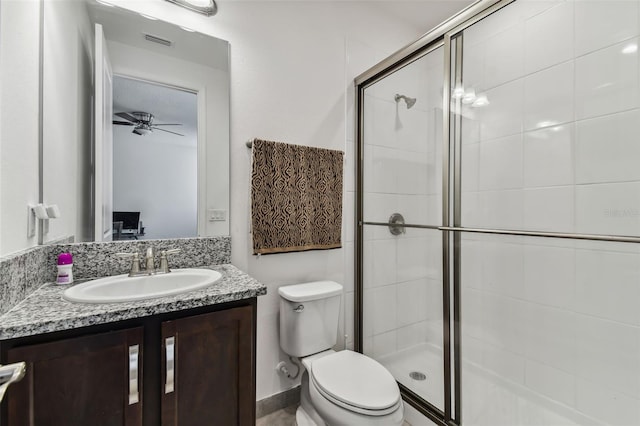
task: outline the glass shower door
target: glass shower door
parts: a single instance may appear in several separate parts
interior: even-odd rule
[[[444,68],[443,46],[438,46],[417,59],[365,88],[362,103],[364,117],[362,132],[362,290],[362,334],[363,352],[382,363],[394,376],[407,396],[425,401],[436,411],[443,412],[445,408],[444,375],[442,231],[437,229],[442,223],[443,72]],[[403,222],[407,226],[388,227],[389,220]]]
[[[637,132],[640,115],[640,92],[638,83],[639,1],[536,2],[515,1],[454,35],[463,50],[455,72],[459,78],[451,93],[457,100],[461,136],[456,146],[460,153],[459,177],[461,190],[455,202],[460,205],[459,229],[462,320],[462,375],[463,425],[640,425],[640,266],[640,214],[640,180]]]

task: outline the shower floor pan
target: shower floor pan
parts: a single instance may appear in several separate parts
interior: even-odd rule
[[[521,385],[504,379],[474,363],[463,361],[462,381],[463,381],[462,426],[580,426],[601,425],[602,421],[586,416],[572,408],[530,390]],[[443,363],[439,348],[426,344],[423,344],[377,358],[393,375],[402,384],[435,406],[442,409],[444,405],[443,390]],[[417,380],[410,377],[411,372],[426,374],[425,380]]]

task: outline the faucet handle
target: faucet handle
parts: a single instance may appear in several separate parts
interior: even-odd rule
[[[116,257],[125,258],[130,258],[135,256],[139,256],[140,255],[136,252],[129,253],[127,252],[120,252],[115,254]]]
[[[132,258],[132,262],[129,274],[129,276],[132,276],[140,273],[140,267],[139,254],[136,252],[132,253],[116,253],[115,256],[121,258]]]
[[[165,250],[161,251],[160,265],[159,272],[162,273],[167,273],[171,272],[171,271],[168,264],[167,255],[171,254],[175,254],[181,252],[181,249],[168,249],[170,250]]]

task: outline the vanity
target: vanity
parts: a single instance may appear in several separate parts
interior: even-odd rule
[[[6,64],[24,64],[24,72],[11,74],[2,87],[20,89],[2,94],[4,101],[31,121],[2,120],[4,142],[2,159],[22,166],[3,170],[3,183],[11,186],[12,199],[3,198],[0,249],[0,364],[26,361],[26,377],[10,386],[0,407],[0,426],[177,425],[255,425],[256,298],[266,293],[266,287],[230,264],[229,143],[229,42],[175,24],[156,20],[127,9],[93,1],[63,0],[54,2],[2,2],[2,16],[14,16],[15,25],[1,27]],[[185,293],[129,302],[91,304],[70,302],[61,297],[65,288],[51,284],[58,253],[73,252],[76,281],[123,274],[129,270],[117,253],[143,252],[150,246],[159,251],[182,248],[182,254],[171,261],[174,268],[211,268],[223,275],[215,284]],[[110,242],[121,212],[137,212],[138,240]],[[40,176],[40,182],[32,182],[26,176]]]
[[[221,273],[221,278],[210,286],[183,294],[130,302],[95,304],[68,302],[62,296],[65,286],[46,284],[0,318],[0,364],[22,361],[27,362],[27,373],[23,380],[12,385],[3,404],[0,424],[14,426],[27,424],[79,426],[94,425],[255,425],[256,297],[266,293],[266,287],[230,264],[208,267]]]

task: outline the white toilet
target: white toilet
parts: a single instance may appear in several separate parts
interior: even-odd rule
[[[330,348],[336,344],[342,285],[328,280],[280,287],[280,344],[284,352],[300,359],[305,370],[302,377],[301,392],[301,404],[296,413],[297,426],[365,426],[398,426],[403,424],[404,410],[399,388],[393,376],[378,362],[362,354],[347,350],[336,352]]]

